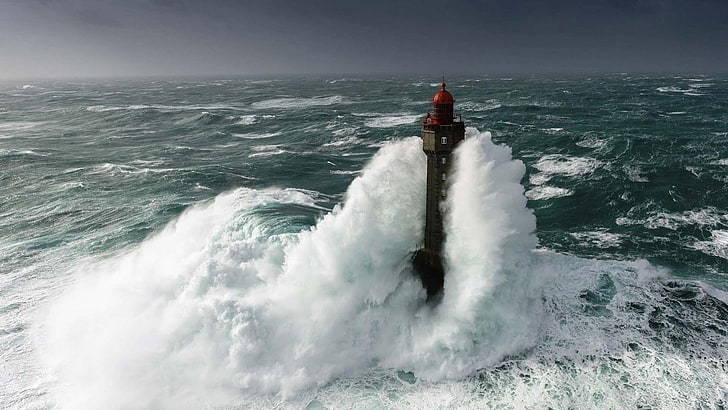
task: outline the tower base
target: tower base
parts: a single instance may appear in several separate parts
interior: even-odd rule
[[[413,264],[414,270],[418,273],[427,292],[428,300],[431,300],[442,291],[444,282],[444,269],[440,254],[428,249],[424,248],[415,252],[413,259]]]

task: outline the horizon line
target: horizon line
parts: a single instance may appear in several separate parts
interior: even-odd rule
[[[221,80],[284,78],[300,77],[305,78],[312,78],[348,76],[373,77],[392,76],[396,77],[409,76],[431,77],[438,80],[442,78],[442,73],[410,72],[374,72],[302,73],[222,73],[200,74],[146,74],[112,75],[57,76],[45,76],[29,77],[15,76],[0,78],[0,83],[19,82],[90,81],[156,80],[215,79]],[[666,76],[685,75],[701,76],[718,75],[728,75],[728,71],[625,71],[603,70],[584,70],[582,71],[512,71],[476,72],[456,72],[445,74],[445,77],[454,78],[469,76],[480,76],[484,77],[495,76],[499,77],[508,76],[520,77],[537,76],[565,76],[622,75]]]

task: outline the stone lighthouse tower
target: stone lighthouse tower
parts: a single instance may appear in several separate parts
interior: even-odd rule
[[[419,274],[426,289],[429,299],[436,295],[441,291],[444,281],[444,269],[441,254],[444,237],[443,224],[443,217],[440,204],[447,194],[447,184],[452,158],[452,152],[459,143],[464,140],[465,130],[463,121],[456,121],[454,117],[454,97],[445,89],[446,85],[443,81],[440,91],[436,93],[433,99],[433,114],[428,113],[423,122],[422,138],[424,151],[427,156],[427,180],[425,233],[423,249],[418,250],[415,254],[413,262],[415,269]]]

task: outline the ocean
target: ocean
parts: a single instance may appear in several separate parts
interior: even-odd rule
[[[467,128],[467,138],[458,149],[446,199],[445,288],[441,303],[429,304],[409,258],[423,244],[425,172],[420,123],[440,80],[424,76],[324,76],[223,79],[143,79],[0,84],[0,409],[304,408],[308,409],[541,408],[723,408],[728,406],[728,93],[728,77],[717,75],[601,75],[453,76],[446,80]]]

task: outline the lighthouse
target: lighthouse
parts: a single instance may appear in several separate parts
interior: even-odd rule
[[[413,259],[414,268],[420,276],[423,284],[427,291],[428,300],[433,298],[442,290],[444,282],[444,268],[441,255],[444,238],[443,219],[441,204],[446,197],[447,193],[448,176],[451,169],[452,153],[456,146],[465,139],[465,127],[463,121],[456,121],[454,115],[454,99],[451,93],[446,90],[446,84],[442,81],[440,89],[433,98],[433,113],[428,113],[422,122],[422,132],[423,150],[427,157],[427,175],[426,208],[424,247],[416,252]]]

